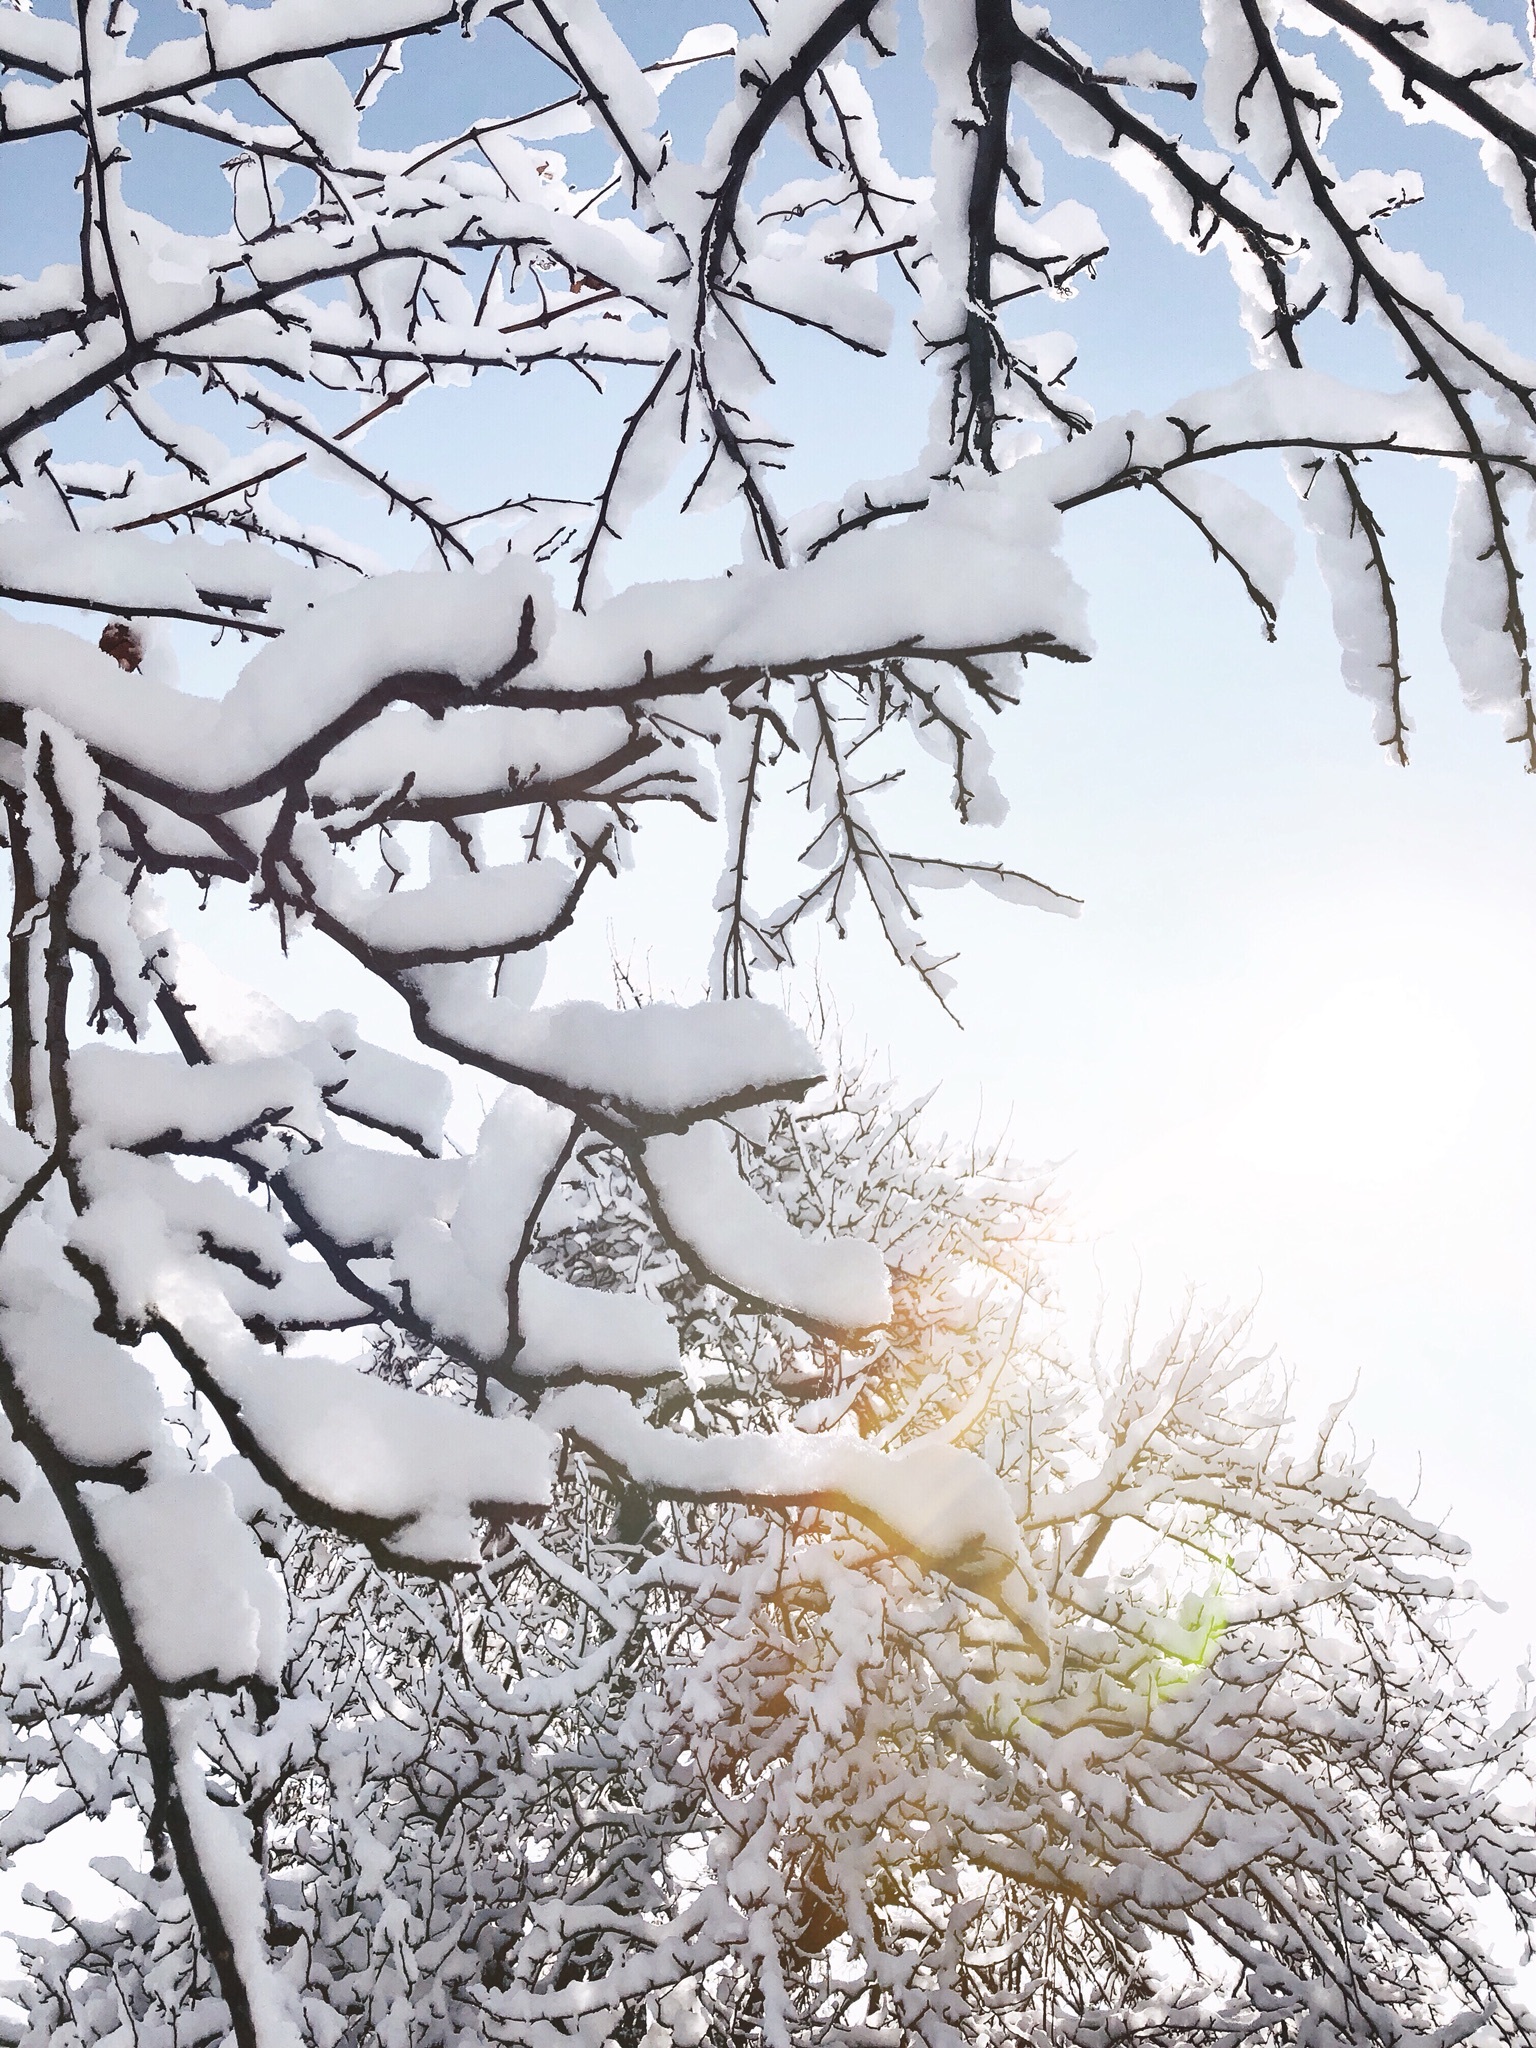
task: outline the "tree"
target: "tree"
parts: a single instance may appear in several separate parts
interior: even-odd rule
[[[538,1529],[503,1525],[477,1574],[454,1586],[379,1569],[362,1545],[299,1526],[268,1498],[255,1520],[281,1559],[293,1617],[280,1709],[264,1720],[239,1696],[218,1701],[202,1736],[212,1782],[262,1833],[268,1942],[313,2038],[329,2044],[484,2041],[995,2043],[1027,2038],[1396,2043],[1407,2037],[1527,2040],[1535,2026],[1486,1952],[1490,1893],[1525,1931],[1536,1917],[1536,1837],[1522,1811],[1528,1714],[1498,1724],[1459,1670],[1460,1546],[1374,1491],[1328,1421],[1314,1444],[1290,1440],[1282,1390],[1231,1319],[1188,1319],[1148,1355],[1064,1356],[1054,1335],[1041,1242],[1050,1208],[1005,1156],[957,1153],[857,1076],[742,1140],[746,1171],[790,1210],[870,1235],[893,1272],[893,1318],[881,1339],[850,1351],[698,1284],[658,1232],[622,1155],[594,1144],[556,1189],[537,1269],[614,1294],[645,1278],[685,1332],[684,1368],[640,1396],[647,1419],[709,1437],[788,1422],[890,1445],[964,1444],[1007,1484],[1047,1600],[1056,1655],[1045,1671],[984,1603],[835,1514],[678,1505],[573,1458]],[[25,1940],[29,2043],[112,2039],[128,2011],[143,2042],[216,2038],[224,2023],[174,1879],[108,1865],[138,1909],[97,1925],[62,1907],[55,1937]],[[119,1798],[145,1798],[143,1763],[116,1698],[104,1709],[76,1581],[33,1574],[34,1607],[11,1641],[39,1708],[12,1761],[40,1783],[79,1783],[85,1755]],[[474,1381],[438,1352],[381,1344],[376,1371],[469,1407]]]
[[[1514,510],[1533,474],[1531,372],[1388,235],[1413,179],[1336,171],[1324,148],[1339,99],[1311,44],[1336,33],[1393,111],[1473,137],[1521,232],[1535,219],[1533,93],[1514,32],[1440,0],[1406,20],[1347,0],[1211,0],[1204,80],[1148,54],[1104,66],[1030,10],[933,0],[917,29],[933,94],[932,167],[890,161],[876,119],[896,13],[873,0],[776,5],[749,39],[699,28],[653,51],[654,15],[575,0],[202,4],[187,20],[86,0],[71,10],[0,12],[0,145],[23,167],[51,260],[1,288],[0,780],[14,898],[8,960],[9,1086],[0,1224],[0,1403],[6,1418],[0,1548],[43,1576],[44,1689],[17,1716],[107,1715],[114,1765],[82,1734],[53,1815],[132,1797],[176,1886],[238,2042],[291,2041],[297,2021],[263,1935],[249,1818],[228,1803],[227,1716],[264,1744],[294,1716],[282,1588],[268,1556],[313,1530],[363,1545],[381,1569],[455,1577],[480,1566],[485,1527],[554,1513],[561,1460],[591,1458],[624,1497],[842,1515],[1014,1631],[1019,1657],[1056,1669],[1051,1603],[1005,1482],[942,1434],[892,1452],[846,1429],[695,1432],[647,1409],[634,1390],[679,1372],[679,1329],[648,1295],[577,1285],[538,1264],[546,1207],[574,1160],[621,1159],[656,1226],[697,1277],[830,1343],[881,1327],[889,1309],[884,1263],[867,1243],[805,1236],[737,1172],[728,1118],[805,1096],[820,1072],[807,1038],[748,992],[813,913],[841,926],[865,891],[895,952],[944,993],[916,895],[970,878],[1013,902],[1072,906],[1018,870],[896,848],[875,801],[913,738],[942,760],[960,821],[998,815],[981,722],[1013,699],[1022,660],[1086,658],[1085,608],[1056,548],[1066,512],[1135,489],[1191,524],[1273,627],[1285,530],[1218,469],[1235,454],[1280,453],[1332,588],[1346,672],[1399,756],[1407,728],[1394,585],[1368,486],[1373,458],[1443,461],[1460,476],[1446,634],[1468,690],[1536,763]],[[1030,129],[1121,174],[1176,243],[1228,258],[1254,371],[1167,414],[1090,424],[1058,342],[1029,334],[1030,298],[1070,296],[1104,251],[1087,207],[1044,200]],[[662,801],[717,817],[726,845],[713,985],[731,1004],[535,1007],[539,957],[630,853],[642,805]],[[769,488],[784,451],[763,392],[776,336],[797,325],[864,354],[887,345],[880,276],[914,300],[940,399],[917,465],[790,519]],[[433,390],[564,365],[613,429],[593,486],[511,475],[495,505],[459,510],[365,450]],[[434,1065],[404,1058],[336,1010],[313,1022],[220,982],[198,959],[194,884],[321,937],[403,1007]],[[740,498],[754,559],[708,580],[608,589],[636,511],[679,472],[689,503]],[[1309,319],[1383,325],[1407,388],[1352,391],[1303,365]],[[804,795],[815,835],[782,909],[757,908],[753,825],[781,782]],[[473,1407],[357,1371],[345,1331],[377,1332],[470,1379]],[[337,536],[321,488],[341,475],[409,526],[431,566],[388,570],[365,515]],[[656,91],[682,78],[713,107],[695,162],[661,130]],[[505,1084],[462,1155],[444,1147],[456,1075]],[[252,649],[227,689],[203,636]],[[1168,93],[1207,133],[1189,142],[1156,118]],[[168,1907],[157,1924],[171,1971],[188,1953]],[[442,122],[452,92],[507,96]]]

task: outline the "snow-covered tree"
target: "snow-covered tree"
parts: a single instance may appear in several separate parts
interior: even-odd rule
[[[1280,1388],[1231,1322],[1189,1319],[1153,1351],[1069,1359],[1054,1336],[1040,1269],[1040,1192],[1000,1156],[956,1156],[880,1090],[852,1083],[805,1111],[754,1120],[743,1164],[797,1219],[859,1230],[882,1248],[894,1281],[889,1329],[852,1351],[699,1285],[659,1233],[623,1156],[595,1143],[560,1176],[534,1269],[614,1294],[645,1281],[685,1333],[681,1365],[637,1397],[646,1420],[710,1440],[788,1424],[892,1447],[961,1444],[1005,1483],[1043,1590],[1054,1651],[1048,1669],[986,1603],[835,1513],[678,1504],[582,1457],[569,1459],[538,1529],[506,1522],[487,1534],[480,1570],[451,1586],[379,1568],[363,1545],[302,1527],[274,1497],[250,1505],[281,1566],[293,1617],[278,1704],[221,1697],[202,1728],[210,1782],[261,1839],[266,1936],[303,2023],[320,2043],[943,2044],[1126,2039],[1341,2044],[1530,2039],[1536,2029],[1487,1955],[1493,1897],[1523,1932],[1536,1917],[1524,1712],[1500,1725],[1457,1670],[1464,1601],[1458,1545],[1378,1494],[1338,1444],[1291,1434]],[[196,1952],[176,1874],[102,1863],[133,1906],[89,1921],[60,1904],[54,1936],[25,1939],[27,2042],[146,2041],[217,2039],[224,2010]],[[28,1676],[10,1759],[35,1784],[17,1815],[45,1813],[63,1786],[142,1807],[151,1784],[121,1696],[104,1696],[98,1630],[77,1577],[15,1573],[9,1659]],[[380,1345],[376,1373],[470,1408],[474,1377],[417,1343]]]
[[[802,1515],[843,1517],[996,1644],[1001,1692],[1061,1673],[1071,1646],[1008,1480],[953,1430],[693,1426],[664,1399],[694,1341],[637,1272],[618,1292],[540,1263],[556,1194],[578,1162],[597,1206],[635,1198],[694,1279],[835,1346],[885,1325],[891,1304],[881,1251],[741,1177],[727,1119],[804,1097],[820,1073],[808,1038],[748,992],[812,914],[841,925],[864,893],[899,956],[944,992],[916,898],[969,877],[1013,902],[1072,906],[1016,869],[905,850],[888,837],[879,801],[914,743],[941,759],[961,822],[999,815],[982,725],[1014,699],[1022,660],[1087,658],[1086,608],[1058,549],[1067,513],[1127,490],[1189,527],[1274,626],[1287,529],[1222,471],[1229,459],[1275,450],[1316,537],[1351,685],[1372,699],[1383,744],[1404,751],[1403,651],[1375,480],[1386,461],[1443,462],[1459,477],[1445,632],[1467,689],[1536,763],[1516,520],[1536,463],[1536,371],[1472,322],[1431,266],[1393,240],[1415,177],[1336,167],[1326,42],[1391,113],[1468,138],[1509,203],[1511,248],[1536,220],[1536,93],[1518,35],[1452,0],[1392,11],[1379,0],[1213,0],[1165,14],[1183,54],[1085,52],[1070,18],[994,0],[780,0],[732,28],[598,0],[275,0],[0,6],[0,145],[32,269],[0,280],[0,776],[11,886],[8,1117],[0,1127],[0,1550],[40,1572],[5,1683],[18,1747],[64,1743],[56,1789],[12,1814],[12,1844],[124,1798],[140,1807],[162,1870],[134,1954],[169,2001],[216,1980],[223,2012],[198,2023],[268,2047],[331,2024],[262,1909],[261,1845],[305,1795],[252,1817],[239,1802],[284,1743],[306,1754],[294,1668],[339,1542],[363,1546],[380,1616],[425,1573],[477,1585],[490,1528],[524,1558],[589,1465],[628,1515],[757,1512],[764,1572]],[[1041,153],[1107,166],[1177,245],[1227,261],[1251,372],[1162,413],[1101,421],[1067,388],[1072,348],[1035,317],[1091,276],[1105,237],[1081,199],[1047,195]],[[539,961],[630,854],[644,804],[687,806],[722,860],[713,1004],[538,1004]],[[772,365],[809,334],[875,365],[905,301],[937,395],[916,462],[793,517],[771,486],[789,452]],[[382,1025],[229,986],[197,952],[198,889],[317,939],[406,1015],[431,1064],[377,1044]],[[637,516],[740,500],[747,559],[696,582],[636,583],[623,564]],[[410,445],[423,463],[493,426],[507,450],[493,502],[461,506],[369,454],[405,413],[462,396]],[[561,474],[536,476],[486,400],[499,376],[563,372],[570,422]],[[813,836],[782,908],[761,908],[753,826],[775,791],[804,800]],[[536,1665],[589,1627],[544,1604],[535,1563],[508,1567]],[[1307,365],[1309,341],[1382,328],[1401,376],[1363,352],[1358,389]],[[374,1342],[419,1347],[420,1385],[360,1370]],[[804,1897],[847,1886],[808,1818]],[[455,1078],[502,1087],[455,1150],[443,1130],[474,1098]],[[837,1573],[837,1552],[796,1536],[796,1574]],[[737,1783],[704,1738],[673,1764]],[[365,494],[335,532],[336,481]],[[391,567],[402,526],[427,566]]]

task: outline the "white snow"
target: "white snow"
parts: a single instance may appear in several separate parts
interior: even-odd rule
[[[681,1359],[676,1331],[663,1305],[641,1296],[572,1285],[532,1266],[523,1268],[518,1285],[519,1326],[523,1342],[516,1359],[518,1372],[552,1380],[574,1374],[586,1379],[644,1382],[677,1373]]]
[[[71,1063],[73,1107],[93,1144],[174,1150],[181,1146],[227,1145],[232,1133],[280,1125],[301,1139],[318,1142],[324,1131],[318,1090],[313,1075],[296,1059],[259,1059],[188,1067],[179,1055],[129,1052],[105,1044],[81,1047]]]
[[[400,1557],[431,1564],[474,1564],[480,1555],[473,1519],[478,1511],[499,1507],[522,1511],[541,1509],[549,1501],[555,1448],[544,1428],[514,1417],[491,1418],[381,1382],[344,1363],[322,1357],[279,1359],[257,1355],[241,1363],[225,1362],[219,1368],[220,1383],[239,1404],[240,1416],[263,1451],[305,1494],[335,1512],[390,1525],[389,1546]]]
[[[161,1399],[150,1373],[120,1346],[93,1328],[94,1304],[63,1292],[46,1292],[39,1286],[35,1306],[8,1305],[0,1314],[0,1343],[26,1404],[61,1453],[77,1465],[106,1468],[143,1458],[164,1442]],[[19,1291],[14,1284],[7,1291],[13,1304]]]
[[[418,993],[429,1028],[527,1085],[558,1095],[589,1098],[619,1117],[686,1123],[727,1105],[801,1093],[821,1076],[819,1065],[803,1034],[777,1010],[756,1002],[683,1006],[661,1002],[619,1012],[593,1002],[573,1001],[526,1011],[492,1000],[490,970],[472,965],[417,969],[404,979]]]
[[[590,1386],[556,1391],[540,1406],[541,1423],[568,1434],[637,1483],[674,1496],[831,1507],[880,1530],[904,1552],[993,1590],[1033,1632],[1038,1597],[1007,1490],[979,1458],[946,1442],[920,1441],[899,1454],[883,1452],[855,1437],[837,1434],[751,1433],[698,1437],[647,1425],[619,1389]]]
[[[718,1125],[700,1124],[683,1134],[653,1137],[644,1147],[644,1174],[663,1227],[709,1275],[737,1293],[780,1309],[812,1326],[852,1333],[879,1326],[891,1312],[885,1264],[876,1246],[844,1238],[820,1241],[806,1238],[749,1187],[736,1168],[728,1136]]]
[[[256,1539],[237,1515],[229,1486],[211,1473],[187,1473],[154,1479],[135,1493],[93,1483],[84,1489],[95,1530],[118,1575],[139,1644],[153,1672],[167,1684],[179,1684],[206,1674],[222,1685],[257,1675],[274,1685],[281,1676],[287,1620],[286,1602],[280,1580],[262,1557]]]

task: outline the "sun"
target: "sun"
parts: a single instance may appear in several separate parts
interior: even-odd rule
[[[1368,1183],[1423,1169],[1457,1144],[1472,1122],[1483,1082],[1478,1045],[1464,1017],[1427,999],[1424,987],[1373,975],[1345,981],[1299,1009],[1280,1026],[1261,1055],[1254,1091],[1235,1113],[1227,1134],[1231,1150],[1253,1166],[1278,1174],[1325,1172],[1330,1179]]]

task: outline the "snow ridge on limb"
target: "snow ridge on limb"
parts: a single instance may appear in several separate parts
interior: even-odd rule
[[[890,1293],[883,1259],[872,1244],[833,1239],[821,1243],[804,1238],[782,1214],[756,1195],[737,1170],[725,1131],[701,1122],[682,1135],[652,1137],[643,1146],[639,1164],[660,1225],[706,1275],[739,1296],[777,1309],[823,1334],[856,1335],[884,1323],[890,1313]]]
[[[892,1455],[844,1435],[741,1435],[701,1440],[647,1426],[618,1390],[590,1387],[553,1394],[540,1411],[546,1419],[632,1483],[672,1497],[820,1507],[848,1515],[883,1536],[900,1552],[991,1593],[1038,1659],[1048,1658],[1048,1639],[1038,1585],[1006,1491],[978,1459],[946,1442],[923,1441]]]

